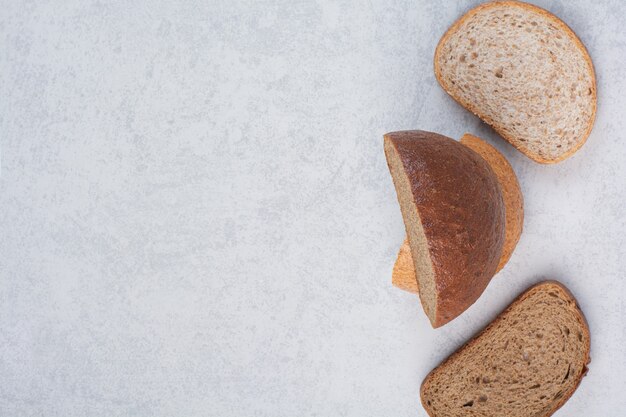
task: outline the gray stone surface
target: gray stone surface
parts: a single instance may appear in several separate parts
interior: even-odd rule
[[[537,1],[563,18],[586,43],[597,70],[599,103],[596,126],[586,145],[575,156],[555,166],[541,166],[525,158],[448,97],[436,83],[432,69],[433,48],[447,27],[476,1],[191,1],[185,2],[0,1],[0,416],[426,416],[418,401],[419,384],[428,371],[494,317],[524,288],[544,278],[560,279],[575,293],[590,323],[593,359],[588,376],[558,416],[618,416],[626,409],[626,285],[625,281],[626,113],[626,2]],[[510,262],[475,305],[454,322],[438,330],[432,330],[415,297],[390,287],[393,260],[405,232],[382,150],[382,133],[409,128],[432,130],[457,138],[467,131],[482,136],[503,151],[519,175],[525,196],[525,232]]]

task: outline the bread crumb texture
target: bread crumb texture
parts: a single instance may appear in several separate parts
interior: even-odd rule
[[[495,2],[485,4],[467,13],[443,36],[435,55],[435,72],[442,87],[461,104],[476,114],[522,152],[540,162],[557,162],[572,154],[583,144],[591,130],[596,112],[596,88],[593,66],[586,49],[567,25],[545,10],[520,2]]]
[[[481,333],[429,374],[422,385],[422,403],[430,416],[496,416],[505,415],[511,417],[534,416],[549,416],[570,397],[587,371],[589,359],[590,339],[586,322],[575,300],[563,286],[551,281],[534,286],[515,301]]]

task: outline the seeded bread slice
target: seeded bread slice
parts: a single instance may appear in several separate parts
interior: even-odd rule
[[[504,242],[505,209],[501,191],[495,173],[480,155],[455,140],[433,133],[421,131],[392,132],[384,136],[384,150],[396,190],[410,245],[413,262],[416,271],[421,303],[434,328],[438,327],[455,318],[476,301],[494,275],[500,259]]]
[[[436,368],[425,379],[421,388],[421,401],[430,417],[496,416],[521,417],[544,417],[552,415],[574,392],[587,372],[587,366],[590,361],[590,333],[584,316],[572,294],[560,282],[548,281],[532,287],[521,295],[485,329]]]
[[[494,128],[499,134],[527,156],[540,163],[556,163],[572,155],[583,145],[591,131],[596,114],[596,84],[593,66],[587,51],[573,31],[562,21],[547,11],[532,5],[515,1],[497,1],[483,4],[471,10],[459,19],[443,36],[436,49],[434,60],[435,75],[442,87],[458,102]]]
[[[505,238],[502,252],[496,272],[503,268],[512,254],[521,235],[523,227],[523,197],[519,183],[512,167],[503,155],[494,147],[477,137],[467,133],[460,139],[460,143],[470,148],[483,157],[495,173],[501,189],[505,207]],[[408,239],[405,239],[399,251],[392,273],[392,284],[399,288],[412,293],[418,293],[417,279],[413,265]]]

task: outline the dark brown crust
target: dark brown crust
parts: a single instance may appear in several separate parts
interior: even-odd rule
[[[384,137],[393,145],[401,159],[405,173],[411,184],[412,197],[420,216],[433,266],[437,296],[436,316],[432,327],[440,327],[459,315],[478,299],[495,273],[502,251],[505,233],[505,209],[499,184],[496,175],[484,159],[474,151],[454,140],[438,134],[421,131],[391,132]]]
[[[523,197],[519,183],[513,169],[504,156],[494,147],[476,136],[467,133],[461,138],[460,143],[469,147],[483,157],[493,170],[499,182],[505,206],[505,238],[502,252],[496,273],[504,267],[510,258],[520,238],[523,228],[524,211],[523,206]],[[399,250],[392,274],[392,281],[393,285],[405,291],[418,294],[419,290],[416,275],[407,237]]]
[[[461,138],[461,144],[469,147],[485,159],[494,172],[497,178],[501,188],[505,205],[506,224],[505,225],[505,239],[502,253],[498,267],[496,272],[499,272],[509,260],[521,236],[523,228],[524,209],[523,208],[523,195],[516,175],[512,167],[505,157],[493,146],[479,138],[467,133]]]
[[[537,162],[545,164],[550,164],[557,163],[566,159],[572,155],[582,147],[590,134],[594,124],[597,108],[597,87],[594,67],[588,51],[573,30],[565,23],[556,16],[546,10],[531,4],[517,1],[495,1],[482,4],[472,9],[466,13],[453,24],[446,32],[440,40],[436,48],[434,56],[434,69],[435,75],[439,83],[446,92],[456,101],[462,106],[489,124],[505,139],[525,155]],[[501,6],[516,7],[526,9],[539,14],[549,19],[572,39],[577,47],[582,53],[589,67],[593,85],[593,107],[589,125],[577,144],[567,152],[555,159],[546,159],[537,154],[533,154],[527,149],[522,149],[514,143],[506,133],[492,124],[483,117],[472,103],[466,102],[455,96],[449,91],[443,78],[438,63],[438,57],[442,47],[445,43],[459,28],[468,19],[482,10]]]
[[[584,338],[587,343],[586,350],[585,366],[579,375],[576,383],[570,392],[564,394],[560,402],[556,403],[554,407],[545,414],[537,417],[548,417],[555,413],[573,394],[581,383],[583,377],[588,373],[588,366],[591,361],[590,354],[590,333],[588,323],[573,294],[562,284],[555,280],[546,280],[532,286],[523,292],[513,300],[511,304],[483,329],[479,332],[436,367],[424,378],[420,388],[420,399],[424,408],[430,417],[437,417],[429,407],[424,398],[424,391],[430,380],[435,375],[438,370],[444,366],[467,348],[477,342],[481,335],[488,331],[489,329],[500,321],[502,317],[512,310],[517,304],[534,290],[545,285],[554,285],[559,287],[570,299],[574,301],[576,309],[575,310],[579,315],[580,320],[583,325],[583,329],[586,337]]]

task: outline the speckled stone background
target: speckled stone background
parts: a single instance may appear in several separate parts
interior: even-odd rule
[[[620,416],[626,408],[626,218],[623,213],[626,200],[626,2],[537,1],[566,21],[587,45],[597,71],[599,103],[595,130],[577,155],[555,166],[541,166],[525,158],[443,93],[432,72],[433,49],[446,28],[476,1],[185,1],[0,1],[0,15],[0,416],[425,416],[418,399],[419,384],[427,372],[493,318],[524,288],[547,277],[561,280],[576,294],[593,334],[590,373],[558,416]],[[432,330],[416,298],[390,286],[391,267],[405,231],[383,153],[382,134],[411,127],[432,130],[457,138],[467,131],[482,136],[503,151],[518,173],[525,196],[526,228],[512,259],[475,305],[451,324]]]

